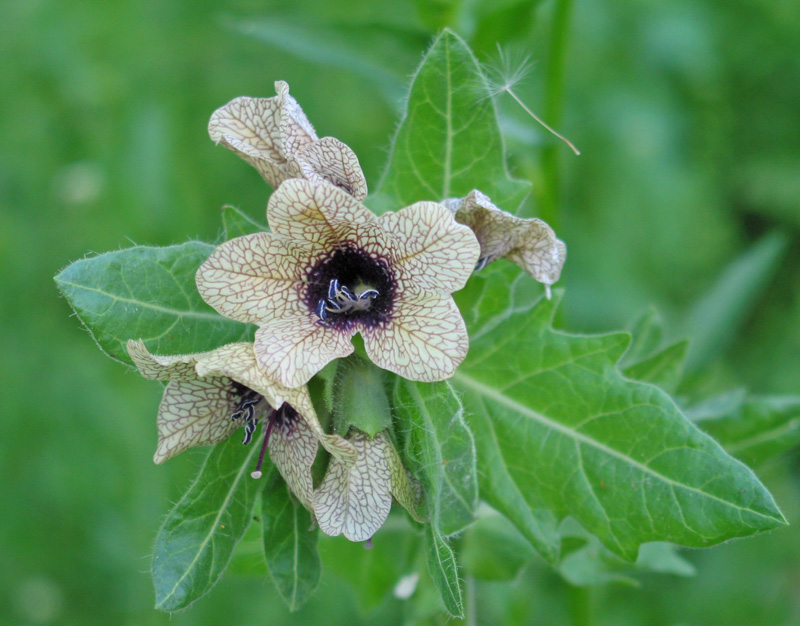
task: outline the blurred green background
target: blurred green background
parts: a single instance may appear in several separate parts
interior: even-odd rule
[[[168,245],[191,238],[218,239],[222,204],[230,203],[261,217],[270,191],[253,169],[207,139],[206,124],[212,111],[237,95],[272,96],[274,80],[286,80],[321,136],[335,135],[356,150],[372,190],[376,188],[409,77],[437,28],[450,26],[469,41],[482,61],[497,66],[497,42],[515,59],[530,55],[533,68],[516,93],[582,148],[577,158],[530,119],[507,95],[498,99],[513,174],[536,184],[530,208],[552,219],[570,254],[561,284],[567,291],[561,325],[572,331],[605,331],[626,327],[651,304],[664,315],[673,338],[694,336],[686,393],[742,387],[762,393],[797,394],[800,380],[800,54],[800,17],[795,0],[576,2],[566,31],[557,27],[565,3],[477,0],[404,3],[395,0],[172,2],[7,0],[0,4],[0,244],[2,417],[0,443],[4,513],[0,522],[0,624],[119,625],[413,623],[415,608],[391,597],[361,618],[349,584],[364,552],[334,540],[321,543],[326,569],[318,594],[301,612],[289,616],[266,578],[229,574],[211,594],[175,618],[155,611],[148,572],[151,545],[160,520],[188,483],[202,454],[186,454],[162,467],[152,465],[159,387],[102,356],[57,293],[51,276],[84,254],[141,244]],[[699,570],[695,578],[646,575],[639,590],[620,586],[576,592],[535,559],[512,584],[471,581],[476,624],[800,624],[800,534],[794,526],[749,540],[684,554]],[[800,521],[797,453],[757,469],[793,525]],[[563,44],[563,94],[552,55]]]

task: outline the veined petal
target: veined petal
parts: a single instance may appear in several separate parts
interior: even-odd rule
[[[328,328],[318,325],[310,313],[295,313],[282,318],[274,319],[264,324],[256,331],[254,349],[259,364],[268,376],[288,387],[298,387],[307,383],[309,379],[332,360],[349,355],[353,352],[351,338],[355,331],[347,332]]]
[[[332,185],[315,183],[300,179],[293,179],[285,182],[270,197],[267,212],[269,226],[274,233],[296,241],[304,241],[315,245],[320,250],[328,251],[351,239],[357,224],[375,221],[374,215],[351,195]]]
[[[357,200],[362,201],[367,195],[367,183],[357,157],[352,149],[342,142],[332,137],[325,137],[306,146],[295,157],[301,168],[304,178],[313,182],[320,182],[325,181],[345,191]]]
[[[313,511],[313,487],[311,469],[317,454],[318,444],[318,439],[305,420],[297,418],[280,423],[276,422],[270,435],[268,446],[270,458],[277,468],[291,490],[300,501],[309,511]]]
[[[405,292],[433,292],[449,294],[462,288],[471,274],[479,257],[480,247],[473,233],[469,228],[457,223],[448,209],[436,202],[420,202],[393,213],[385,213],[378,218],[380,224],[392,237],[391,252],[393,269],[401,290]]]
[[[196,354],[163,356],[151,354],[141,340],[128,340],[127,345],[128,353],[142,376],[149,379],[158,380],[191,380],[197,378],[195,371]]]
[[[395,304],[395,309],[388,326],[361,330],[367,354],[376,365],[411,380],[426,382],[433,382],[449,378],[466,356],[468,348],[468,334],[459,310],[450,296],[420,294],[400,298]]]
[[[480,244],[481,265],[484,266],[501,257],[508,259],[518,265],[536,280],[546,285],[550,285],[558,281],[566,256],[566,245],[557,238],[553,230],[543,221],[537,218],[520,218],[497,208],[486,195],[477,190],[473,191],[461,200],[449,200],[446,204],[454,213],[459,222],[468,226],[473,230]]]
[[[154,459],[155,463],[159,464],[192,447],[219,443],[229,437],[231,433],[243,424],[242,420],[231,420],[230,379],[223,377],[211,377],[205,380],[173,380],[167,386],[159,409],[157,421],[158,435],[158,444]]]
[[[278,104],[280,136],[280,144],[285,155],[294,155],[307,145],[317,140],[317,136],[312,125],[295,98],[289,95],[289,85],[284,81],[276,81],[274,85],[277,94],[276,99]]]
[[[253,343],[233,343],[218,348],[210,352],[197,355],[196,372],[198,377],[223,376],[228,377],[262,395],[271,407],[280,407],[293,391],[269,378],[262,369],[258,366],[253,348]]]
[[[323,482],[314,494],[313,510],[324,533],[333,536],[344,534],[350,541],[366,541],[382,526],[391,508],[391,478],[386,459],[388,440],[384,437],[376,436],[373,440],[361,432],[349,438],[359,453],[355,464],[349,468],[337,459],[332,458]]]
[[[196,276],[198,290],[205,301],[223,315],[242,322],[259,324],[283,317],[305,307],[301,300],[302,283],[309,264],[318,252],[306,243],[286,240],[268,233],[262,232],[233,239],[220,245],[200,267]]]

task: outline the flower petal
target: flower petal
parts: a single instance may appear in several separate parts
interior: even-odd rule
[[[195,371],[195,365],[197,358],[195,354],[164,356],[150,354],[143,341],[128,340],[127,345],[128,353],[143,377],[154,380],[191,380],[197,378]]]
[[[366,541],[382,526],[391,509],[391,476],[386,460],[388,441],[384,436],[376,436],[373,440],[361,432],[349,439],[358,451],[358,458],[355,464],[350,468],[333,457],[323,481],[314,494],[313,508],[321,529],[328,535],[335,536],[343,533],[350,541]]]
[[[385,458],[390,471],[390,475],[392,494],[397,502],[404,507],[411,517],[416,521],[423,523],[427,521],[425,517],[418,512],[423,500],[423,492],[421,483],[415,478],[403,464],[397,452],[385,432],[377,435],[387,438],[387,449]]]
[[[281,318],[307,308],[301,301],[302,282],[309,263],[317,253],[307,244],[290,241],[262,232],[233,239],[220,245],[200,267],[196,276],[198,290],[205,301],[224,316],[247,323],[262,323]]]
[[[154,459],[155,463],[159,464],[192,447],[219,443],[229,437],[233,431],[243,425],[242,420],[231,420],[231,400],[229,395],[231,380],[224,377],[211,377],[205,380],[173,380],[167,386],[159,409],[157,421],[158,433],[158,444]]]
[[[374,215],[351,195],[332,185],[315,183],[300,179],[293,179],[285,182],[270,198],[267,211],[269,226],[273,232],[295,241],[303,241],[316,245],[319,249],[328,251],[346,241],[352,239],[356,225],[375,221]]]
[[[367,195],[367,183],[357,157],[351,148],[339,140],[332,137],[325,137],[308,145],[296,155],[296,159],[303,173],[303,177],[312,182],[326,181],[345,191],[357,200],[362,201]]]
[[[427,382],[439,381],[450,377],[466,356],[468,348],[468,335],[461,315],[452,297],[420,294],[398,299],[389,325],[383,328],[361,329],[367,354],[376,365],[411,380]]]
[[[318,444],[318,438],[304,419],[295,419],[275,424],[271,432],[268,446],[270,458],[277,468],[291,490],[300,501],[309,511],[313,511],[313,486],[311,469],[317,454]]]
[[[480,254],[482,267],[501,257],[508,259],[518,265],[536,280],[546,285],[550,285],[558,281],[566,256],[566,246],[562,241],[558,240],[553,230],[542,220],[535,218],[523,219],[501,210],[491,202],[486,195],[477,190],[473,191],[461,200],[449,200],[445,203],[454,213],[459,222],[468,226],[473,230],[480,243],[481,250]]]
[[[304,147],[317,140],[317,136],[312,125],[306,116],[296,99],[289,94],[289,85],[284,81],[276,81],[274,85],[277,93],[276,99],[278,104],[280,135],[280,144],[285,155],[294,155]]]
[[[258,363],[268,376],[288,387],[298,387],[307,383],[309,379],[332,360],[349,355],[354,351],[351,338],[355,331],[347,332],[326,328],[317,324],[312,315],[296,313],[283,318],[271,320],[262,326],[256,331],[254,349]]]
[[[480,246],[470,229],[457,223],[448,209],[436,202],[420,202],[393,213],[385,213],[379,217],[379,223],[392,237],[391,251],[393,268],[402,292],[434,292],[449,294],[462,288],[471,274],[479,257]]]

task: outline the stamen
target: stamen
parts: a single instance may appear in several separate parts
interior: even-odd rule
[[[372,537],[371,537],[364,542],[364,549],[369,550],[373,549]]]
[[[252,478],[257,479],[261,478],[262,474],[261,469],[265,456],[271,432],[275,423],[277,411],[273,410],[268,417],[268,422],[256,468],[251,474]],[[283,411],[283,404],[280,410]]]
[[[345,285],[342,285],[338,279],[332,279],[327,290],[327,298],[319,300],[314,310],[319,320],[316,324],[327,327],[331,326],[328,313],[344,313],[364,311],[369,309],[373,300],[380,295],[377,289],[366,287],[363,291],[356,293]]]
[[[255,431],[259,421],[258,419],[251,419],[245,422],[245,435],[243,441],[243,445],[248,445],[252,440],[253,435]]]

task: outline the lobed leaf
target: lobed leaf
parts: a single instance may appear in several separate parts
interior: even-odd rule
[[[269,231],[266,224],[262,224],[252,218],[236,207],[231,205],[225,205],[222,209],[223,234],[226,241],[240,236],[252,234],[259,232]]]
[[[249,339],[251,331],[249,326],[220,316],[202,300],[195,285],[195,273],[214,247],[200,242],[188,242],[180,245],[161,248],[140,246],[76,261],[60,272],[55,278],[58,287],[102,351],[118,361],[132,365],[125,346],[128,339],[143,339],[150,351],[159,354],[183,354],[207,351],[224,344]]]
[[[309,599],[318,586],[321,574],[321,561],[317,547],[319,532],[314,523],[311,513],[291,497],[285,483],[276,470],[270,476],[262,498],[263,545],[266,563],[271,577],[280,595],[288,605],[290,611],[296,611]]]
[[[464,197],[475,188],[490,196],[497,207],[515,213],[531,190],[527,182],[510,179],[506,168],[503,141],[498,124],[494,105],[477,61],[465,42],[450,30],[444,30],[433,43],[413,78],[405,113],[392,144],[390,159],[372,206],[378,211],[401,207],[423,200],[441,201],[453,197]]]
[[[786,523],[771,496],[750,469],[726,454],[719,445],[689,422],[666,394],[654,386],[625,379],[615,365],[628,347],[629,336],[623,333],[577,337],[551,328],[556,302],[523,300],[509,271],[504,280],[495,273],[492,280],[476,277],[456,296],[470,326],[471,352],[451,381],[461,393],[480,442],[492,435],[498,454],[481,462],[500,466],[488,470],[507,475],[500,488],[513,490],[513,497],[523,499],[531,512],[545,506],[559,518],[570,514],[620,557],[633,561],[642,542],[665,541],[696,547],[713,545],[730,538],[754,534]],[[488,502],[504,496],[484,492]],[[475,308],[484,310],[483,320],[474,313]]]
[[[398,425],[404,436],[405,459],[413,473],[423,484],[426,500],[428,516],[438,532],[446,536],[459,532],[474,521],[478,495],[475,444],[472,434],[463,417],[463,407],[448,382],[418,383],[395,376],[394,404]]]
[[[216,584],[226,568],[237,544],[244,535],[251,520],[257,496],[264,484],[251,478],[249,472],[259,451],[259,446],[243,446],[237,438],[232,438],[211,449],[197,477],[188,490],[167,516],[156,537],[152,567],[157,609],[173,611],[185,608],[204,595]]]
[[[689,340],[683,340],[670,345],[663,349],[623,369],[624,375],[636,380],[653,384],[672,394],[677,388],[682,378],[684,364],[689,345]]]

